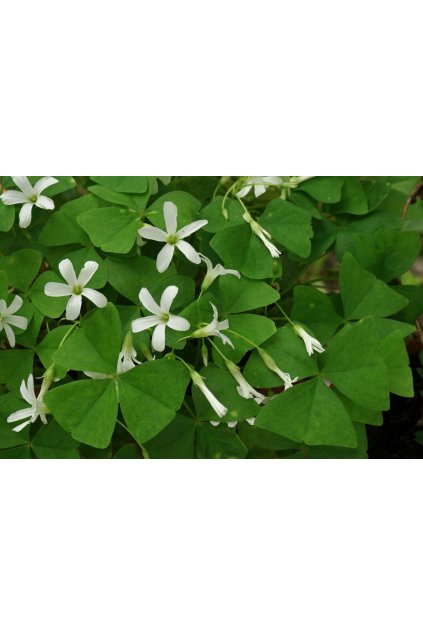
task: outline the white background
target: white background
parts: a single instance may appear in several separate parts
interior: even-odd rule
[[[277,1],[209,2],[88,2],[11,2],[1,8],[0,173],[53,174],[305,174],[421,174],[421,24],[415,2],[329,1],[292,3]],[[199,461],[3,461],[0,465],[0,586],[2,631],[12,634],[28,631],[45,633],[140,632],[226,633],[279,632],[296,633],[421,632],[421,570],[422,480],[419,461]]]

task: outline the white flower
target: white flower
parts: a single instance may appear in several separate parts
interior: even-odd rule
[[[251,216],[248,211],[245,211],[243,215],[243,219],[250,224],[251,230],[261,239],[263,243],[269,251],[273,258],[277,258],[281,255],[281,251],[280,251],[269,241],[272,237],[270,233],[259,225]]]
[[[177,286],[168,286],[163,292],[160,302],[160,306],[156,303],[149,291],[145,288],[142,288],[139,294],[140,301],[145,308],[153,314],[151,316],[143,317],[137,319],[132,322],[132,332],[136,333],[150,328],[155,326],[152,338],[152,348],[161,353],[165,347],[165,330],[167,326],[176,331],[184,331],[189,330],[190,326],[189,322],[184,318],[170,314],[170,307],[179,290]]]
[[[240,273],[236,270],[232,269],[225,269],[221,264],[217,264],[214,266],[209,258],[200,253],[199,255],[202,261],[206,263],[207,267],[207,272],[202,283],[201,290],[204,291],[211,285],[218,276],[226,275],[229,274],[234,275],[239,278],[241,277]]]
[[[300,325],[296,324],[294,328],[295,333],[302,338],[304,342],[309,356],[311,356],[314,352],[323,353],[325,350],[317,339],[309,335]]]
[[[176,205],[172,202],[166,201],[163,208],[166,230],[166,232],[156,227],[146,225],[138,230],[139,235],[143,238],[165,243],[165,245],[158,254],[156,264],[157,269],[160,273],[166,271],[170,264],[174,255],[175,247],[179,249],[190,261],[196,264],[200,264],[201,260],[199,255],[191,245],[183,239],[195,232],[208,223],[206,219],[195,221],[178,230],[177,229],[177,215],[178,211]]]
[[[229,428],[234,428],[238,423],[238,421],[230,421],[226,423]],[[253,418],[247,418],[246,421],[249,425],[254,425],[255,421],[255,417]],[[209,421],[212,426],[216,427],[220,425],[221,421]]]
[[[203,379],[200,374],[193,370],[191,372],[191,377],[193,382],[201,391],[204,395],[217,415],[221,418],[225,416],[228,410],[213,394],[205,384]]]
[[[211,322],[205,326],[193,332],[191,336],[194,338],[217,336],[222,340],[224,344],[227,344],[234,348],[234,346],[230,340],[226,335],[222,334],[221,330],[229,329],[229,323],[228,318],[220,322],[218,320],[218,312],[216,307],[210,302],[209,302],[212,307],[213,313],[213,318]]]
[[[298,381],[298,376],[292,379],[289,373],[283,372],[277,365],[274,360],[264,349],[258,348],[259,353],[266,366],[280,377],[284,383],[285,390],[291,388],[296,381]]]
[[[59,264],[59,269],[62,276],[66,280],[67,284],[52,282],[46,283],[44,291],[47,296],[54,297],[71,296],[66,307],[66,319],[73,321],[79,316],[81,310],[82,300],[82,296],[86,297],[98,307],[103,309],[107,304],[107,298],[101,293],[86,286],[97,270],[99,265],[94,261],[86,261],[77,278],[72,262],[68,259],[64,259]]]
[[[236,364],[229,360],[226,360],[225,362],[228,369],[238,384],[237,386],[237,390],[240,396],[246,399],[254,398],[255,401],[260,404],[264,401],[266,397],[250,385],[243,376],[240,369]]]
[[[31,373],[28,378],[27,385],[25,385],[25,380],[22,381],[20,389],[21,394],[25,401],[31,405],[31,407],[20,410],[8,416],[7,422],[10,423],[25,419],[29,419],[12,429],[14,431],[19,432],[28,425],[36,421],[39,416],[43,423],[47,424],[46,415],[49,411],[43,402],[42,398],[47,388],[42,386],[38,397],[36,397],[34,390],[34,383],[33,376]]]
[[[236,194],[238,198],[242,198],[246,196],[251,190],[254,186],[254,193],[255,197],[258,197],[265,193],[266,189],[271,186],[279,186],[282,182],[282,178],[278,176],[251,176],[247,178],[244,187]]]
[[[54,203],[52,199],[41,195],[41,192],[48,187],[58,182],[54,177],[42,177],[33,187],[26,176],[15,176],[11,178],[21,191],[9,190],[5,191],[0,197],[4,205],[11,205],[24,203],[19,214],[19,227],[24,228],[29,226],[31,222],[33,205],[42,209],[49,210],[54,210]]]
[[[17,327],[23,330],[27,330],[28,322],[27,318],[13,315],[21,308],[23,301],[20,296],[15,296],[9,307],[7,307],[6,301],[0,298],[0,332],[4,329],[10,346],[14,347],[16,342],[14,333],[11,326]]]
[[[142,363],[137,359],[137,352],[133,346],[132,339],[132,333],[128,333],[125,338],[122,349],[119,355],[117,369],[117,374],[121,374],[132,369],[137,365]]]

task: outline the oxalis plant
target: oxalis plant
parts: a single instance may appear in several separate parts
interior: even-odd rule
[[[21,177],[1,177],[0,214],[0,456],[4,458],[262,458],[366,458],[366,426],[382,424],[383,412],[390,408],[390,394],[413,397],[413,384],[406,344],[416,334],[416,321],[423,308],[423,292],[410,270],[420,251],[423,205],[418,195],[419,178],[293,177]]]

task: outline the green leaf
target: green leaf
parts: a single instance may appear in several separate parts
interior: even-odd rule
[[[0,257],[0,271],[4,271],[7,274],[10,285],[22,291],[27,291],[31,283],[39,271],[42,260],[42,253],[34,249],[22,249],[15,252],[8,256]]]
[[[269,305],[279,300],[280,296],[279,292],[265,282],[249,280],[244,278],[239,279],[231,275],[228,275],[219,277],[219,290],[216,294],[220,305],[222,314],[234,314],[249,311]]]
[[[220,339],[216,338],[215,343],[218,348],[230,359],[237,364],[248,351],[255,347],[253,344],[260,345],[276,332],[276,328],[272,320],[260,315],[248,314],[243,314],[239,315],[231,315],[229,319],[229,329],[235,333],[239,333],[239,336],[228,332],[227,334],[234,346],[234,350],[227,345],[224,345]],[[218,353],[213,348],[213,355],[216,363],[222,365],[223,361]],[[254,343],[248,343],[247,339]]]
[[[407,304],[407,300],[369,272],[364,269],[351,254],[347,253],[344,257],[342,261],[339,277],[340,281],[341,295],[346,318],[351,319],[359,319],[368,315],[372,315],[376,317],[385,317],[397,312]]]
[[[331,208],[331,213],[348,213],[360,215],[361,214],[368,214],[368,205],[367,198],[359,178],[355,177],[345,177],[344,182],[344,186],[342,190],[342,200]]]
[[[314,199],[324,203],[335,203],[341,200],[341,194],[344,181],[344,177],[332,176],[324,176],[322,177],[314,177],[305,181],[298,186],[298,190],[304,191],[314,198]]]
[[[342,257],[346,251],[350,252],[363,267],[384,281],[388,282],[399,277],[405,272],[409,270],[418,256],[420,249],[420,237],[418,233],[412,232],[403,232],[390,228],[380,228],[373,234],[354,233],[347,231],[343,231],[344,240],[337,242],[337,252],[338,258]]]
[[[0,231],[4,232],[8,232],[12,227],[14,223],[15,215],[15,205],[4,205],[0,199]]]
[[[402,335],[398,332],[394,331],[382,341],[382,354],[389,371],[389,390],[393,393],[405,397],[414,397],[413,377],[411,369],[409,366],[409,359]]]
[[[207,219],[208,223],[204,228],[205,231],[212,233],[216,233],[226,228],[244,224],[243,216],[244,210],[240,202],[236,199],[228,198],[225,203],[225,208],[228,215],[228,219],[225,218],[222,212],[223,196],[217,196],[207,205],[201,210],[201,218]]]
[[[85,244],[89,244],[89,238],[85,232],[79,225],[77,221],[78,216],[88,210],[92,210],[99,206],[99,201],[94,195],[86,195],[66,203],[58,210],[51,215],[40,233],[40,243],[47,246],[56,246],[76,243]]]
[[[355,422],[370,425],[374,425],[379,426],[383,424],[383,415],[381,411],[373,410],[362,406],[355,403],[339,392],[335,388],[335,392],[342,402],[350,417]]]
[[[108,258],[106,261],[108,267],[110,284],[124,297],[128,299],[134,304],[139,305],[139,293],[142,287],[146,287],[158,302],[162,293],[167,286],[174,284],[178,286],[179,291],[172,305],[172,312],[178,311],[182,307],[187,306],[194,298],[194,280],[186,276],[178,275],[174,267],[170,267],[163,273],[158,273],[155,262],[150,258],[142,256],[127,259],[120,261]]]
[[[6,384],[9,389],[18,388],[20,385],[22,380],[27,378],[32,373],[33,361],[33,350],[14,349],[0,351],[0,383]]]
[[[174,360],[161,359],[145,363],[119,376],[119,396],[122,413],[129,429],[139,443],[144,443],[155,436],[173,420],[176,412],[182,404],[190,376],[182,364]]]
[[[245,458],[248,451],[247,448],[241,440],[236,432],[234,428],[229,428],[223,424],[218,427],[214,427],[208,423],[198,424],[196,451],[197,458],[206,459],[220,459]]]
[[[31,441],[31,446],[37,458],[42,459],[79,459],[78,444],[67,432],[54,421],[52,419],[47,425],[43,425]]]
[[[8,289],[9,289],[8,277],[5,271],[0,271],[0,297],[1,299],[5,299],[7,301],[9,298],[9,293]]]
[[[262,242],[251,230],[250,226],[246,223],[243,225],[229,227],[216,234],[211,240],[210,245],[222,260],[227,268],[232,268],[253,279],[271,278],[279,272],[274,270],[274,260],[267,249]]]
[[[338,332],[329,344],[325,355],[324,376],[330,381],[346,396],[359,405],[375,410],[389,410],[389,380],[387,368],[381,355],[380,342],[375,334],[373,319],[369,318],[352,325],[348,325]]]
[[[103,251],[115,253],[128,253],[134,245],[137,235],[137,230],[140,225],[139,213],[126,208],[112,207],[103,207],[85,212],[79,215],[77,220],[79,224],[89,236],[95,246],[100,247]]]
[[[191,459],[195,457],[195,440],[197,429],[197,424],[193,420],[179,414],[177,414],[170,424],[144,445],[144,450],[147,454],[148,458],[155,459],[165,458],[168,459]]]
[[[20,446],[11,448],[0,451],[0,459],[31,459],[30,449],[29,445],[22,445]]]
[[[342,323],[343,321],[341,317],[336,311],[329,295],[322,292],[315,288],[308,286],[296,286],[294,289],[294,301],[291,316],[293,320],[309,327],[322,344],[326,343],[333,335]]]
[[[76,329],[64,343],[53,355],[54,362],[65,368],[70,369],[95,372],[114,375],[116,371],[121,344],[121,323],[116,307],[109,302],[105,308],[95,309],[82,319],[80,328]]]
[[[279,199],[274,199],[267,205],[264,213],[259,222],[272,236],[272,238],[278,242],[288,250],[302,258],[306,258],[310,255],[311,249],[311,238],[313,233],[310,214],[309,213],[287,201]]]
[[[309,357],[303,342],[294,332],[292,326],[289,324],[279,329],[270,339],[263,344],[262,348],[271,355],[280,369],[285,372],[290,374],[292,378],[298,377],[300,380],[314,375],[318,372],[318,368],[315,355]],[[246,365],[244,374],[246,379],[255,387],[266,388],[273,388],[282,386],[282,381],[279,376],[267,368],[256,350],[250,357]]]
[[[295,385],[270,401],[266,407],[262,409],[256,420],[256,426],[279,434],[296,442],[303,442],[308,445],[332,445],[344,447],[357,447],[357,440],[355,432],[349,416],[342,403],[333,391],[324,384],[318,377],[307,382]]]
[[[177,218],[177,225],[178,229],[200,218],[198,213],[201,207],[200,201],[189,193],[184,191],[173,191],[165,194],[156,199],[149,207],[147,211],[147,219],[160,229],[165,229],[163,210],[164,203],[167,201],[173,202],[177,207],[178,211]]]
[[[66,325],[57,327],[48,332],[41,342],[36,346],[36,353],[46,369],[52,365],[53,361],[53,354],[57,351],[62,340],[72,327],[71,325]],[[55,377],[62,378],[66,375],[68,368],[63,368],[56,363],[55,370]]]
[[[395,331],[399,331],[401,333],[402,339],[412,334],[415,330],[415,326],[399,321],[391,319],[385,318],[374,318],[375,329],[376,333],[380,339],[383,339],[390,334]]]
[[[119,448],[113,456],[113,459],[139,459],[141,458],[139,449],[137,447],[134,443],[128,443]]]
[[[234,421],[242,421],[255,416],[260,409],[254,399],[246,399],[240,396],[237,391],[237,384],[231,374],[226,370],[211,364],[207,368],[202,368],[200,373],[204,380],[206,385],[221,403],[228,408],[228,413],[221,420],[225,422]],[[201,391],[194,384],[192,388],[192,393],[196,411],[199,420],[208,421],[218,421],[220,420]]]
[[[22,399],[10,392],[0,396],[0,448],[3,449],[19,446],[24,444],[28,444],[29,440],[30,429],[29,426],[18,432],[13,431],[14,427],[19,424],[18,422],[14,424],[6,422],[9,415],[21,409],[24,407]]]
[[[44,291],[47,282],[64,283],[63,278],[52,271],[47,271],[38,277],[32,286],[29,292],[29,296],[36,309],[46,316],[52,318],[58,318],[64,313],[69,297],[50,297],[46,295]]]
[[[44,397],[44,402],[51,411],[54,417],[64,430],[70,432],[71,436],[76,440],[100,449],[106,448],[109,444],[114,430],[118,408],[118,402],[115,383],[111,380],[90,380],[75,381],[48,391]]]
[[[122,193],[137,194],[142,194],[146,192],[148,188],[148,177],[144,176],[90,176],[91,180],[106,188]]]
[[[69,190],[74,188],[76,185],[75,179],[71,176],[54,176],[59,181],[45,189],[42,193],[48,197],[52,197]],[[31,182],[36,182],[40,177],[31,178]]]
[[[93,185],[87,189],[98,197],[107,202],[123,207],[134,208],[134,203],[133,199],[130,195],[116,192],[110,189],[103,187],[99,185]]]
[[[400,320],[414,324],[415,320],[423,313],[423,288],[410,285],[402,285],[400,286],[395,286],[395,291],[407,299],[409,303],[400,312],[396,317]]]
[[[297,443],[278,434],[256,427],[256,425],[250,425],[247,423],[242,423],[237,426],[242,440],[249,448],[253,447],[257,447],[274,451],[297,451],[302,446]]]

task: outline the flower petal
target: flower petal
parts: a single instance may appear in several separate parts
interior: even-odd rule
[[[37,195],[41,194],[42,191],[48,187],[58,182],[57,178],[51,177],[43,177],[35,183],[34,188],[33,186],[34,191]]]
[[[77,282],[81,287],[85,287],[86,285],[91,279],[97,270],[99,266],[98,262],[92,261],[86,261],[78,277]]]
[[[17,432],[19,432],[30,424],[32,422],[29,420],[19,425],[12,429],[12,431]]]
[[[21,307],[23,303],[23,302],[22,298],[18,295],[16,295],[10,305],[6,310],[5,313],[9,315],[11,315],[18,311]]]
[[[162,248],[157,256],[156,265],[157,270],[161,273],[167,270],[170,264],[173,257],[175,245],[165,244],[166,245]]]
[[[17,411],[8,416],[7,421],[8,422],[15,422],[32,416],[34,408],[26,408]]]
[[[103,294],[93,289],[86,288],[82,291],[82,295],[86,297],[98,307],[103,309],[107,304],[107,297]]]
[[[16,339],[15,340],[15,335],[11,327],[6,323],[3,324],[3,325],[5,333],[7,337],[10,347],[15,347]]]
[[[140,291],[139,296],[140,301],[143,306],[152,313],[157,316],[161,317],[162,313],[161,309],[155,301],[152,296],[148,289],[143,287]]]
[[[7,313],[8,309],[7,310],[7,305],[5,301],[6,300],[0,299],[0,313],[5,314]]]
[[[133,320],[131,326],[132,332],[137,333],[155,326],[161,322],[160,318],[153,315],[149,316],[143,317]]]
[[[166,324],[162,323],[159,323],[154,330],[151,343],[152,344],[152,348],[158,352],[162,352],[165,348],[165,334]]]
[[[67,284],[52,282],[50,282],[45,285],[44,289],[44,293],[48,296],[53,297],[59,297],[68,296],[72,295],[72,289]]]
[[[19,226],[22,228],[26,228],[30,225],[32,217],[32,211],[33,203],[25,203],[22,207],[19,214]]]
[[[30,196],[34,194],[35,193],[33,188],[28,179],[26,176],[12,176],[12,179],[17,186],[22,192],[28,196]]]
[[[28,203],[28,196],[23,193],[12,190],[10,191],[5,191],[0,197],[4,205],[11,205],[24,203]]]
[[[53,201],[52,199],[45,196],[39,195],[36,202],[35,203],[36,206],[42,209],[49,210],[53,210],[55,206]]]
[[[251,185],[248,185],[244,187],[235,195],[239,198],[242,198],[246,196],[250,191],[252,187]]]
[[[28,325],[28,319],[22,316],[10,315],[7,317],[7,321],[6,324],[10,324],[19,328],[23,330],[26,330]]]
[[[187,242],[183,240],[179,240],[176,244],[176,246],[186,257],[190,261],[196,264],[201,264],[201,259],[198,254],[192,246]]]
[[[36,402],[36,398],[34,388],[34,381],[33,376],[31,373],[28,377],[27,383],[26,385],[24,379],[21,383],[20,388],[20,392],[23,398],[30,404],[34,406]]]
[[[167,324],[171,329],[179,331],[185,331],[189,330],[190,326],[190,325],[189,321],[184,318],[172,315],[170,315],[169,319],[167,323]]]
[[[70,321],[76,320],[79,315],[81,310],[82,300],[82,296],[73,294],[70,298],[67,304],[66,309],[66,319]]]
[[[255,197],[258,197],[265,193],[266,189],[265,185],[259,184],[257,185],[255,185],[254,190]]]
[[[72,263],[70,259],[66,258],[59,263],[58,267],[60,272],[62,276],[71,287],[76,286],[78,282],[74,268]]]
[[[216,334],[217,334],[223,342],[225,344],[227,344],[234,349],[234,346],[230,339],[219,331],[218,330]]]
[[[145,225],[138,230],[139,235],[143,238],[160,242],[166,242],[167,238],[167,234],[159,228],[149,225]]]
[[[171,285],[166,288],[163,292],[161,297],[160,304],[161,311],[164,313],[169,313],[171,305],[179,290],[177,286]]]
[[[197,231],[207,224],[208,224],[208,220],[204,219],[200,220],[198,220],[191,223],[180,229],[176,234],[178,238],[182,239],[188,236]]]
[[[177,207],[174,203],[170,201],[166,201],[163,207],[163,211],[167,233],[168,235],[172,235],[176,234],[177,226],[177,214],[178,212]]]

